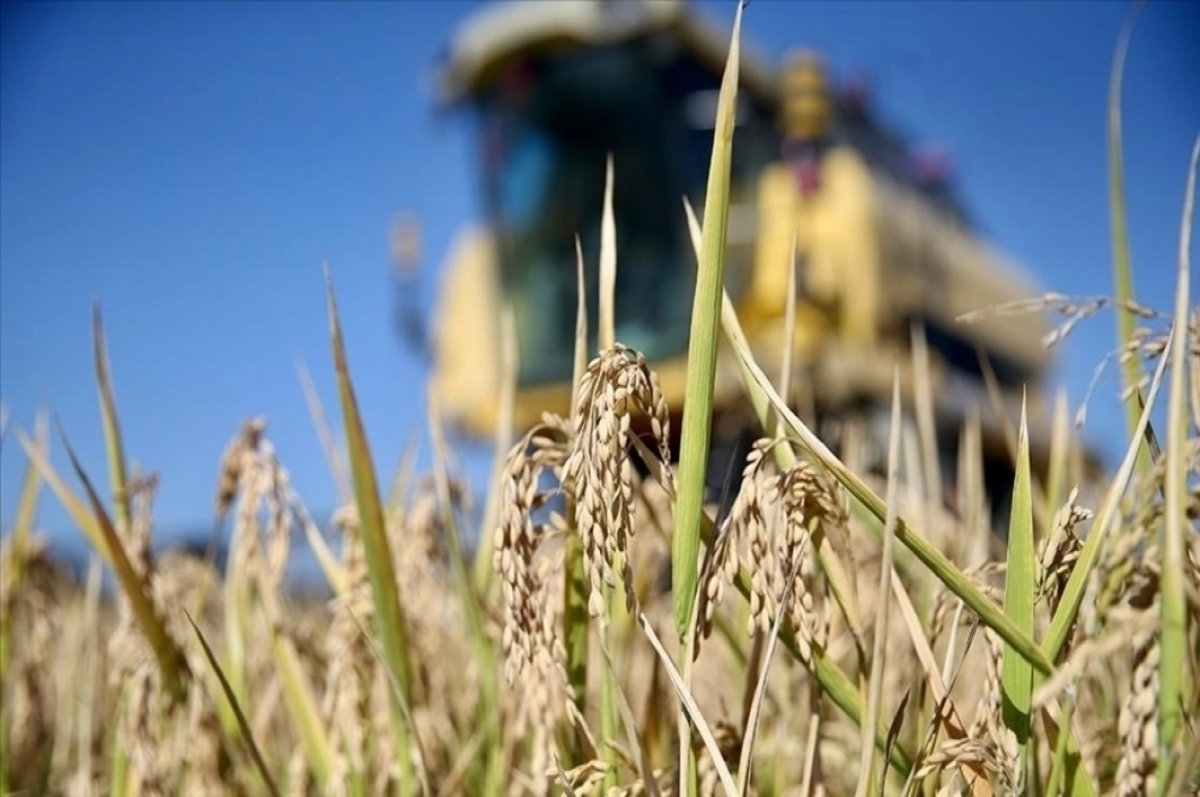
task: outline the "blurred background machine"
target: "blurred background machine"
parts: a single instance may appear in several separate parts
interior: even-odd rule
[[[505,302],[514,307],[520,360],[514,423],[518,432],[535,423],[544,410],[568,414],[577,298],[575,236],[582,240],[594,352],[599,238],[607,155],[614,155],[618,277],[616,288],[616,339],[643,352],[658,373],[673,413],[682,411],[695,262],[682,205],[685,195],[702,214],[719,85],[728,51],[728,33],[704,26],[682,2],[532,1],[491,5],[463,23],[452,42],[439,81],[442,103],[470,114],[477,136],[484,223],[462,231],[446,261],[431,333],[432,373],[449,419],[461,432],[490,439],[498,419],[500,314]],[[900,361],[906,402],[914,403],[913,335],[927,341],[930,385],[944,473],[952,478],[960,431],[968,416],[980,418],[989,493],[1003,505],[1013,474],[1001,417],[988,393],[986,373],[994,374],[1011,418],[1018,418],[1022,391],[1028,389],[1035,459],[1045,463],[1048,438],[1041,384],[1049,365],[1043,316],[996,317],[969,325],[956,321],[961,314],[1034,295],[1033,283],[980,239],[956,194],[945,155],[914,150],[874,116],[866,82],[851,79],[836,87],[818,54],[800,51],[773,69],[744,47],[733,154],[725,282],[761,364],[777,373],[785,345],[785,303],[795,241],[798,293],[794,353],[794,406],[835,445],[851,419],[878,443],[884,441],[894,362]],[[724,356],[718,370],[714,444],[730,455],[756,433],[732,357]]]

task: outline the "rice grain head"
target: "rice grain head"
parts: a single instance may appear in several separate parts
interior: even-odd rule
[[[583,543],[585,567],[591,587],[588,605],[591,616],[604,617],[604,588],[614,586],[614,568],[620,560],[628,610],[634,612],[637,602],[629,559],[629,543],[635,531],[634,469],[629,457],[633,419],[647,419],[662,463],[670,463],[669,432],[669,409],[656,377],[640,353],[619,343],[592,360],[582,378],[576,404],[573,447],[564,467],[564,487],[575,500],[577,529]],[[673,477],[668,466],[661,469],[669,484],[668,491],[673,493]]]

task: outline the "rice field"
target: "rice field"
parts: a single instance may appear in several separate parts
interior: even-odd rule
[[[720,101],[704,219],[691,218],[698,267],[680,455],[671,457],[669,412],[650,364],[614,338],[612,296],[600,296],[600,351],[578,339],[573,410],[522,432],[496,468],[480,534],[466,534],[468,486],[451,477],[436,396],[430,397],[433,472],[379,474],[358,409],[329,272],[327,319],[340,418],[314,417],[321,434],[341,441],[330,466],[354,496],[332,520],[340,540],[331,547],[294,489],[261,418],[236,429],[214,473],[216,514],[229,535],[226,567],[184,552],[152,558],[154,481],[128,469],[99,310],[94,327],[95,369],[108,456],[104,474],[75,460],[65,434],[52,461],[49,425],[5,430],[29,456],[20,505],[6,530],[0,574],[0,791],[27,794],[544,795],[1195,794],[1200,787],[1200,533],[1200,308],[1190,306],[1189,242],[1198,142],[1184,204],[1175,307],[1143,309],[1119,288],[1108,301],[1044,300],[1065,319],[1059,337],[1108,308],[1126,332],[1120,352],[1131,416],[1124,459],[1101,482],[1084,477],[1067,408],[1058,406],[1048,476],[1031,469],[1025,418],[1010,419],[1015,481],[1010,522],[1003,542],[991,529],[975,428],[964,428],[957,474],[942,474],[922,424],[902,434],[899,395],[893,403],[886,476],[870,475],[853,445],[835,454],[786,404],[788,369],[755,360],[721,284],[738,42],[737,25]],[[736,356],[760,429],[727,512],[706,500],[715,358],[720,344]],[[83,584],[63,576],[35,532],[35,506],[43,489],[63,505],[95,554]],[[322,601],[289,592],[284,581],[292,545],[302,535],[315,554],[332,598]],[[601,253],[602,285],[611,285],[620,257],[609,243]],[[952,511],[932,481],[956,484]],[[105,594],[102,572],[118,587]]]

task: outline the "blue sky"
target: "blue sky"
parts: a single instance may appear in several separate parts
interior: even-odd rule
[[[317,511],[333,507],[334,492],[296,375],[296,358],[304,359],[328,408],[336,406],[319,263],[327,257],[333,271],[358,395],[381,471],[390,471],[410,433],[423,429],[423,365],[395,337],[387,242],[390,220],[400,209],[418,213],[424,224],[427,273],[421,301],[433,300],[439,266],[457,229],[479,215],[468,127],[433,113],[429,78],[452,29],[479,3],[5,3],[0,36],[0,393],[15,427],[29,429],[39,405],[57,414],[86,466],[99,478],[105,465],[90,355],[91,302],[103,307],[128,455],[161,476],[157,515],[164,530],[208,522],[221,450],[244,418],[260,414],[301,495]],[[964,194],[992,241],[1027,266],[1047,289],[1083,295],[1112,292],[1104,119],[1111,54],[1128,7],[1125,3],[789,3],[758,0],[745,13],[745,37],[771,60],[798,44],[822,48],[838,73],[864,67],[873,74],[878,107],[919,141],[943,142],[955,155]],[[1124,91],[1125,159],[1130,226],[1139,298],[1153,307],[1170,308],[1186,163],[1200,120],[1200,5],[1151,1],[1143,14],[1130,51]],[[1063,353],[1056,376],[1079,402],[1092,369],[1114,342],[1111,319],[1104,316],[1084,326]],[[1088,432],[1103,451],[1113,452],[1123,431],[1110,377],[1093,400]],[[10,431],[0,451],[0,523],[11,523],[24,458]],[[74,535],[55,500],[43,500],[40,526]],[[728,30],[732,2],[702,2],[700,11]]]

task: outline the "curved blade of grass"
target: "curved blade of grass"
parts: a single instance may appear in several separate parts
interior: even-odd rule
[[[293,513],[299,521],[311,550],[312,550],[320,568],[335,597],[341,599],[346,596],[346,576],[342,566],[328,546],[318,527],[295,491],[289,488],[288,503]]]
[[[1163,550],[1160,607],[1161,614],[1159,728],[1159,762],[1157,782],[1162,787],[1171,781],[1172,760],[1187,688],[1188,672],[1186,580],[1183,568],[1187,558],[1184,542],[1186,532],[1188,501],[1188,423],[1184,388],[1188,384],[1187,331],[1190,272],[1189,256],[1197,164],[1200,159],[1200,137],[1196,138],[1191,156],[1181,225],[1174,330],[1168,355],[1172,369],[1171,385],[1168,397],[1165,490],[1166,511],[1162,544]]]
[[[286,704],[293,722],[297,728],[307,756],[307,763],[314,775],[318,787],[323,793],[327,787],[333,764],[333,753],[312,687],[302,668],[295,646],[291,639],[276,629],[273,638],[273,653],[276,665],[276,670],[282,684]]]
[[[1137,20],[1145,1],[1135,3],[1120,33],[1111,67],[1107,114],[1110,216],[1112,228],[1114,294],[1119,303],[1127,304],[1135,300],[1125,209],[1121,122],[1121,91],[1124,66],[1130,40]],[[1123,352],[1132,343],[1136,328],[1136,319],[1132,314],[1119,309],[1115,314],[1118,345]],[[1129,354],[1122,366],[1123,385],[1127,390],[1138,384],[1143,376],[1142,361],[1137,349],[1129,349]],[[1138,424],[1139,412],[1136,390],[1125,400],[1128,428],[1131,434]],[[1143,451],[1139,456],[1139,469],[1144,471],[1151,465],[1148,453]]]
[[[1034,544],[1030,457],[1026,408],[1023,400],[1020,424],[1015,480],[1009,525],[1004,614],[1025,634],[1032,638],[1034,630],[1034,599],[1037,588],[1037,577]],[[1033,671],[1031,663],[1010,645],[1006,645],[1003,652],[1002,705],[1003,722],[1016,737],[1021,778],[1027,777],[1026,759],[1031,727],[1031,703],[1033,687]]]
[[[418,765],[416,773],[417,783],[422,794],[427,795],[432,794],[432,789],[428,781],[428,766],[424,746],[419,735],[415,730],[411,708],[400,691],[401,687],[395,675],[385,661],[383,652],[375,639],[370,635],[360,619],[349,606],[342,607],[354,623],[368,647],[374,660],[380,665],[393,701],[399,705],[399,709],[405,722],[414,729],[412,739]],[[480,734],[472,734],[472,744],[476,744]],[[411,789],[409,782],[405,781],[400,785],[406,789]],[[359,790],[362,794],[367,794],[365,784]],[[409,767],[411,771],[411,761]]]
[[[744,3],[739,0],[735,17],[729,53],[719,94],[707,188],[705,196],[702,244],[692,311],[680,453],[680,471],[675,530],[672,543],[672,599],[676,630],[682,639],[690,626],[698,580],[700,528],[712,425],[712,411],[723,281],[732,146],[738,85],[740,28]]]
[[[636,720],[625,691],[617,683],[616,692],[617,704],[624,728],[629,749],[636,758],[640,775],[648,797],[659,797],[660,793],[646,749],[639,739]],[[606,665],[615,681],[617,674],[616,667],[607,646],[601,641],[600,648]]]
[[[242,738],[246,742],[253,761],[268,790],[273,797],[279,797],[280,793],[268,769],[257,744],[254,740],[250,726],[228,680],[226,678],[203,634],[189,612],[185,609],[184,614],[194,631],[208,661],[220,683],[225,697],[233,711],[240,729]]]
[[[24,551],[32,539],[34,523],[36,518],[42,480],[36,466],[30,461],[24,475],[19,495],[18,506],[12,530],[12,544],[21,546]],[[49,450],[49,419],[45,410],[39,412],[35,420],[34,437],[37,449],[44,458]],[[18,574],[8,573],[3,576],[9,578],[19,578]]]
[[[131,517],[129,496],[127,486],[127,470],[113,392],[100,308],[98,304],[93,306],[93,352],[112,491],[116,521],[119,528],[127,528]]]
[[[713,734],[694,699],[690,693],[680,672],[674,665],[645,615],[639,612],[638,621],[660,660],[683,707],[706,746],[723,788],[727,797],[739,797],[739,792]]]
[[[45,451],[37,447],[22,430],[17,429],[15,434],[28,459],[38,470],[42,479],[55,495],[76,526],[108,566],[112,567],[112,556],[109,551],[107,543],[97,524],[96,520],[83,502],[65,483],[51,464]]]
[[[96,524],[102,534],[111,557],[111,564],[120,585],[129,600],[134,615],[153,651],[161,673],[166,691],[179,701],[186,697],[186,680],[190,674],[182,651],[168,633],[148,590],[148,584],[136,573],[118,536],[116,530],[92,484],[67,441],[65,434],[60,427],[60,436],[74,471],[85,488]]]
[[[407,641],[407,631],[389,542],[385,530],[379,490],[368,443],[350,377],[340,326],[331,274],[326,266],[325,273],[330,336],[341,404],[352,477],[377,626],[386,665],[398,683],[401,697],[405,704],[411,704],[413,677]],[[409,750],[408,726],[399,700],[393,697],[391,704],[401,771],[401,788],[410,794],[415,782]]]

